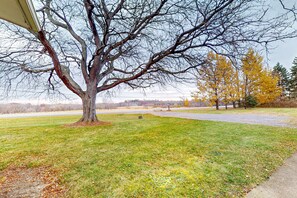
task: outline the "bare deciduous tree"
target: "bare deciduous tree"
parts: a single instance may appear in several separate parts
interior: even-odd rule
[[[42,30],[37,34],[20,29],[3,23],[1,29],[6,31],[1,41],[0,54],[0,83],[8,88],[13,79],[20,81],[26,80],[39,82],[42,78],[47,80],[47,85],[52,89],[61,82],[70,90],[82,99],[83,107],[83,116],[80,122],[92,122],[97,121],[95,103],[97,94],[121,85],[127,85],[133,88],[145,87],[174,78],[182,78],[186,72],[193,70],[202,64],[205,56],[210,50],[233,57],[241,53],[249,44],[264,45],[277,40],[294,37],[297,33],[291,28],[294,21],[294,16],[291,9],[285,9],[277,16],[271,14],[269,5],[263,0],[146,0],[72,0],[41,0],[35,2],[42,22]],[[280,6],[285,6],[282,1],[276,1]]]

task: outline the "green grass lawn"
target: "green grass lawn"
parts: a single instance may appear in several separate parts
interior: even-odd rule
[[[297,148],[297,129],[292,129],[253,125],[238,124],[218,122],[188,120],[173,118],[163,118],[147,115],[140,121],[136,115],[99,115],[103,120],[113,122],[111,126],[75,128],[70,128],[62,125],[78,120],[77,116],[12,119],[0,119],[0,170],[13,166],[25,166],[29,167],[48,166],[58,172],[63,184],[69,189],[68,193],[69,197],[233,197],[245,196],[246,192],[268,178]]]

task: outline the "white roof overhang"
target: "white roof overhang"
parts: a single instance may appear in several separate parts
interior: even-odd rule
[[[32,2],[31,0],[0,0],[0,18],[20,26],[33,31],[35,32],[39,32],[41,30],[39,22]]]

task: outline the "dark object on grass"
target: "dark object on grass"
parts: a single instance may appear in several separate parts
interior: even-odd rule
[[[137,119],[143,119],[143,116],[141,115],[137,117],[139,118]]]

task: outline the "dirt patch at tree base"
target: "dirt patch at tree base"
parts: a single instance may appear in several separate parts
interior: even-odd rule
[[[93,126],[110,126],[113,124],[110,122],[97,121],[93,122],[78,122],[70,124],[63,125],[66,127],[74,128],[78,127]]]
[[[47,198],[54,197],[52,198],[65,197],[66,189],[60,184],[59,180],[54,172],[45,167],[32,168],[18,167],[16,168],[8,168],[0,173],[0,197],[3,198]]]

